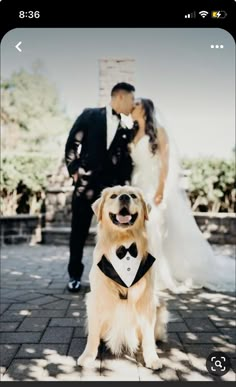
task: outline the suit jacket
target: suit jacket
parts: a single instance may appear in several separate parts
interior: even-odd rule
[[[85,194],[90,190],[94,193],[93,200],[97,197],[103,188],[116,185],[123,185],[130,181],[132,169],[132,161],[128,149],[128,143],[132,140],[133,132],[131,129],[124,128],[119,125],[112,142],[108,150],[106,149],[107,137],[106,108],[92,108],[85,109],[75,122],[70,132],[66,143],[65,152],[65,160],[70,176],[79,171],[79,178],[75,185],[77,191],[80,196]]]

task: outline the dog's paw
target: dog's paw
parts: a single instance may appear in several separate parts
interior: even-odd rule
[[[145,361],[146,367],[151,369],[156,370],[163,368],[161,367],[163,366],[161,361],[159,357],[154,357],[156,358],[150,359],[147,361]]]
[[[83,354],[78,358],[77,363],[77,365],[82,367],[86,367],[90,368],[94,366],[95,357],[94,359],[94,357],[87,354]]]
[[[168,341],[168,334],[165,332],[161,339],[161,340],[163,343],[167,343]]]
[[[168,342],[168,335],[166,331],[166,329],[156,329],[155,334],[155,341],[159,341],[164,343]]]
[[[158,337],[157,335],[156,341],[159,341],[163,343],[167,343],[168,341],[168,336],[167,332],[162,332]]]

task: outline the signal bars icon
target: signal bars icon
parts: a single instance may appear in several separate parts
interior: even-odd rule
[[[191,13],[185,15],[185,18],[196,18],[196,12],[195,11]]]

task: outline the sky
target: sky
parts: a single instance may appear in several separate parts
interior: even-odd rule
[[[210,156],[227,158],[232,156],[232,150],[235,144],[235,43],[233,38],[227,31],[217,28],[189,29],[161,28],[120,28],[82,28],[56,29],[52,28],[36,29],[17,29],[10,30],[4,37],[1,44],[1,79],[8,78],[13,72],[23,68],[30,70],[33,63],[39,60],[43,63],[45,75],[57,85],[62,103],[68,114],[74,121],[84,108],[98,106],[99,69],[98,62],[100,58],[130,58],[135,60],[134,84],[136,89],[136,96],[151,98],[157,108],[160,120],[177,143],[180,154],[184,157],[201,157]],[[17,51],[15,45],[21,40],[22,52]],[[224,45],[223,49],[210,48],[212,44]]]

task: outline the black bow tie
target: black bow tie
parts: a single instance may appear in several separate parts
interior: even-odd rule
[[[116,115],[120,120],[121,118],[121,114],[117,113],[113,108],[112,110],[112,115]]]
[[[124,246],[123,245],[119,247],[116,251],[116,254],[119,259],[123,259],[126,255],[128,251],[132,257],[133,256],[135,258],[137,257],[138,253],[137,247],[135,241],[134,244],[133,242],[129,248],[127,248]]]

